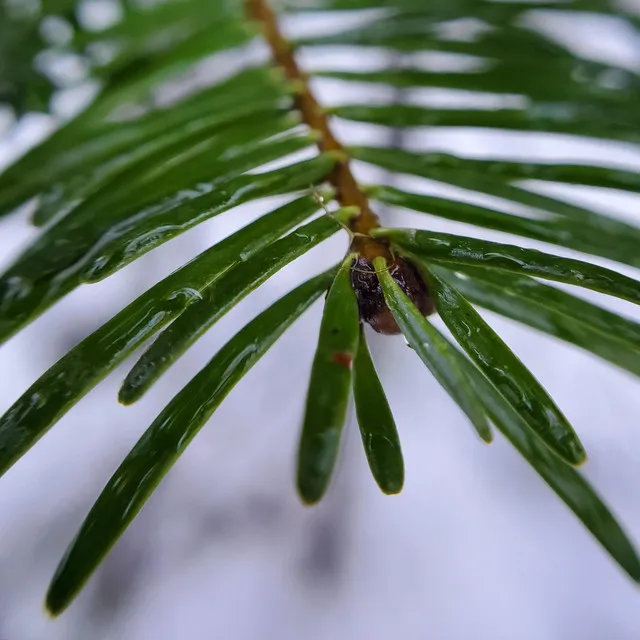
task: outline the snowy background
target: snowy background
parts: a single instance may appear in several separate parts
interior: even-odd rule
[[[300,506],[293,487],[294,459],[308,373],[320,318],[318,304],[298,322],[236,388],[173,469],[75,603],[59,620],[48,620],[41,606],[48,582],[63,551],[113,470],[166,402],[244,322],[310,274],[333,262],[346,248],[346,236],[332,239],[280,273],[225,317],[136,405],[124,409],[115,398],[127,366],[120,368],[70,412],[0,483],[0,640],[96,640],[253,639],[444,640],[635,640],[640,637],[640,592],[597,545],[588,532],[500,436],[490,448],[479,441],[460,412],[400,338],[371,336],[374,354],[400,429],[406,464],[405,490],[398,497],[383,497],[370,477],[354,421],[348,423],[339,469],[326,500],[313,510]],[[640,545],[640,381],[587,353],[488,313],[483,313],[556,399],[578,431],[591,457],[585,472]],[[49,365],[143,290],[206,247],[281,201],[245,206],[193,229],[101,283],[80,288],[0,349],[0,412],[5,410]],[[460,131],[411,132],[410,147],[516,158],[530,157],[609,162],[640,171],[640,148],[578,139]],[[536,26],[586,57],[640,70],[640,44],[622,23],[587,17],[578,25],[541,17]],[[29,116],[16,125],[0,113],[0,164],[5,165],[54,126],[47,116]],[[638,197],[564,186],[554,193],[639,223]],[[34,235],[24,211],[0,222],[0,267],[6,266]],[[385,219],[446,230],[469,232],[463,225],[385,211]],[[376,128],[335,123],[340,134],[350,140],[376,141]],[[354,98],[341,84],[326,82],[316,88],[324,99],[334,103]],[[410,92],[406,99],[425,105],[453,99],[447,91]],[[588,296],[640,320],[640,311],[629,304]],[[426,181],[402,179],[396,185],[435,192]],[[386,175],[356,167],[362,180],[387,180]],[[356,95],[363,101],[389,97],[362,87]],[[503,239],[499,233],[472,231],[476,236]]]

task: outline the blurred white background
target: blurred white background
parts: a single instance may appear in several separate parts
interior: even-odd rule
[[[242,324],[291,287],[337,259],[346,248],[346,235],[324,244],[279,274],[225,317],[138,404],[124,409],[115,397],[127,367],[120,368],[74,409],[0,481],[0,640],[202,640],[209,639],[412,640],[635,640],[640,637],[640,594],[568,510],[500,436],[488,447],[479,441],[460,412],[400,338],[371,336],[374,355],[400,430],[406,463],[406,487],[400,496],[384,497],[368,471],[354,420],[348,425],[339,469],[326,500],[313,510],[302,507],[295,495],[293,477],[298,431],[321,308],[318,304],[298,322],[236,388],[189,448],[68,612],[52,622],[41,606],[48,582],[63,551],[107,479],[160,409]],[[482,312],[558,402],[577,429],[591,457],[584,471],[640,545],[640,381],[591,355],[493,315]],[[4,411],[51,364],[130,300],[198,252],[281,201],[245,206],[208,222],[155,251],[104,282],[82,287],[0,349],[0,412]],[[491,135],[475,130],[411,131],[409,146],[477,155],[609,161],[640,171],[640,148],[557,136]],[[586,16],[580,25],[539,15],[535,25],[584,56],[640,70],[640,44],[619,24]],[[0,143],[0,162],[3,166],[46,133],[54,121],[43,116],[29,116],[13,127],[7,117]],[[609,192],[562,187],[557,194],[591,204],[604,214],[640,221],[639,198]],[[24,211],[0,223],[0,267],[5,267],[35,234]],[[315,87],[327,102],[388,99],[383,92],[326,82]],[[386,220],[501,239],[505,236],[412,214],[382,212]],[[380,135],[376,128],[335,123],[343,138],[376,143]],[[462,99],[450,92],[430,90],[408,95],[408,99],[427,104]],[[598,298],[600,302],[640,320],[639,308]],[[388,179],[357,165],[358,176],[365,181]],[[434,190],[426,181],[403,179],[399,186]],[[323,63],[304,55],[305,64]],[[362,56],[347,63],[364,64]]]

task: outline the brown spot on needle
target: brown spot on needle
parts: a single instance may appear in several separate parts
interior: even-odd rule
[[[352,363],[352,356],[345,352],[336,352],[332,357],[332,361],[335,363],[345,367],[350,368]]]

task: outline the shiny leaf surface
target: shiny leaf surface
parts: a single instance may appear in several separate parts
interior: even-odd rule
[[[636,375],[640,375],[640,325],[605,309],[525,276],[517,276],[504,272],[496,273],[490,270],[466,267],[456,272],[432,264],[431,269],[439,278],[455,288],[471,302],[576,345]]]
[[[640,255],[638,251],[640,244],[640,230],[621,223],[615,234],[607,234],[597,226],[590,227],[585,221],[558,217],[541,215],[539,219],[511,214],[461,201],[439,197],[412,193],[389,187],[379,187],[371,190],[372,197],[384,203],[444,218],[526,237],[623,262],[635,266],[640,266]],[[624,231],[624,241],[618,243],[618,239]]]
[[[192,190],[180,190],[174,198],[164,201],[156,207],[148,207],[119,220],[114,215],[102,224],[88,220],[77,231],[70,220],[65,227],[53,227],[50,233],[46,233],[10,267],[0,279],[0,342],[5,340],[66,294],[82,283],[103,278],[151,249],[202,222],[247,201],[271,195],[282,194],[304,189],[321,181],[332,168],[336,160],[331,156],[323,155],[316,158],[262,174],[234,177],[220,184],[202,185]]]
[[[520,180],[531,179],[616,189],[633,192],[640,192],[640,174],[632,171],[594,164],[556,163],[536,161],[520,162],[501,160],[481,160],[439,153],[428,153],[420,154],[396,148],[370,147],[351,147],[351,152],[358,158],[393,170],[410,173],[440,180],[446,178],[446,173],[467,172],[494,179],[507,180]]]
[[[374,262],[387,305],[411,348],[415,351],[439,383],[467,416],[478,434],[488,444],[492,439],[491,431],[485,415],[481,400],[470,385],[453,352],[453,348],[439,331],[426,319],[404,293],[389,273],[384,259],[379,258]]]
[[[548,132],[581,135],[587,134],[593,137],[625,140],[631,142],[640,142],[640,135],[632,132],[637,123],[637,116],[624,110],[613,108],[606,109],[590,104],[567,104],[542,103],[526,108],[469,109],[463,108],[448,109],[438,108],[428,108],[411,105],[398,104],[390,105],[345,105],[331,109],[331,113],[343,119],[395,127],[475,127],[505,130]]]
[[[621,79],[627,80],[630,86],[603,87],[597,81],[598,76],[606,73],[607,65],[575,59],[570,56],[521,57],[510,55],[511,51],[507,48],[500,57],[480,57],[482,47],[478,47],[472,69],[425,70],[418,67],[382,68],[374,71],[318,70],[315,75],[349,82],[370,83],[403,89],[423,88],[440,88],[464,91],[468,97],[471,92],[499,94],[510,96],[516,94],[539,100],[588,100],[592,102],[613,103],[628,102],[631,109],[633,104],[633,87],[639,81],[634,74],[620,70]],[[442,43],[437,49],[446,51],[451,48],[454,61],[460,52],[460,43]],[[594,82],[576,81],[578,73],[586,78],[593,77]]]
[[[209,181],[214,174],[218,183],[230,176],[239,175],[246,169],[253,169],[265,160],[270,161],[279,152],[296,151],[304,146],[304,139],[291,135],[277,142],[269,137],[284,134],[298,124],[298,118],[281,110],[259,111],[260,120],[256,122],[255,115],[237,119],[222,126],[217,121],[212,125],[197,123],[158,135],[148,142],[108,160],[90,175],[80,173],[53,190],[43,195],[34,214],[34,223],[41,226],[53,219],[64,229],[68,226],[59,220],[67,215],[71,227],[76,228],[88,217],[99,218],[111,215],[113,211],[133,211],[154,205],[185,187]],[[285,143],[290,146],[281,147],[278,143]]]
[[[46,606],[51,613],[58,614],[68,605],[141,508],[162,479],[230,391],[286,330],[328,287],[335,270],[309,280],[275,303],[246,326],[223,347],[214,357],[174,398],[155,420],[115,472],[91,510],[59,565],[48,592]]]
[[[427,5],[419,0],[394,0],[386,12],[363,14],[362,23],[352,28],[338,29],[328,33],[299,38],[295,41],[300,45],[352,45],[364,47],[377,47],[404,52],[421,51],[442,51],[489,56],[500,58],[510,51],[513,59],[519,60],[525,55],[545,61],[556,62],[570,56],[569,52],[540,34],[516,25],[517,19],[524,16],[530,9],[558,9],[557,2],[496,2],[481,0],[438,0]],[[445,26],[448,20],[464,19],[479,20],[499,28],[480,30],[465,37],[451,37]],[[360,0],[335,0],[331,2],[320,1],[304,5],[337,9],[350,9],[381,8],[380,2],[368,2]],[[562,10],[578,10],[581,4],[585,9],[596,10],[593,3],[575,1],[562,2]],[[610,4],[600,3],[599,10],[610,11]]]
[[[632,580],[640,583],[640,559],[634,546],[614,516],[594,490],[578,471],[567,465],[547,448],[538,438],[531,434],[523,419],[485,377],[465,358],[461,355],[461,362],[477,390],[483,399],[488,413],[492,421],[534,469],[574,513]]]
[[[199,338],[242,299],[289,263],[332,235],[340,229],[339,224],[329,216],[323,216],[297,229],[242,261],[220,278],[212,282],[201,291],[200,299],[183,312],[156,340],[143,354],[127,376],[120,390],[119,399],[122,403],[129,404],[135,401]]]
[[[507,207],[511,202],[531,208],[527,218],[538,219],[560,230],[571,220],[578,225],[571,225],[572,236],[569,241],[579,241],[585,248],[591,244],[593,253],[635,266],[638,262],[637,246],[640,233],[638,227],[558,199],[530,191],[520,186],[506,183],[506,176],[501,176],[499,171],[493,172],[493,167],[510,164],[501,161],[489,162],[484,169],[482,162],[441,154],[416,154],[401,149],[360,147],[350,149],[356,158],[396,172],[402,172],[457,186],[481,194],[487,194],[501,199]],[[624,183],[628,183],[627,190],[634,190],[633,174],[602,167],[602,176],[614,175],[618,189],[622,189]],[[529,177],[535,177],[538,165],[528,162],[531,171]],[[558,232],[555,242],[561,245],[567,240]],[[546,237],[553,238],[553,233],[547,230]],[[588,167],[595,172],[599,167]],[[613,178],[608,186],[613,186]]]
[[[74,195],[90,193],[96,186],[161,149],[203,131],[214,131],[258,113],[275,114],[287,94],[287,85],[273,73],[264,68],[252,68],[235,75],[223,82],[194,95],[183,99],[173,106],[152,110],[131,121],[113,122],[100,120],[96,122],[86,115],[71,121],[0,174],[0,215],[8,213],[16,206],[45,191],[51,193],[62,192],[60,207],[64,208],[64,198],[72,202]]]
[[[640,282],[611,270],[584,262],[544,253],[536,250],[460,236],[410,229],[375,229],[375,235],[388,238],[399,246],[430,261],[446,264],[460,264],[506,271],[518,274],[523,274],[574,285],[603,293],[640,304]]]
[[[82,341],[52,367],[27,390],[0,419],[0,476],[77,402],[131,353],[201,298],[207,287],[239,261],[246,260],[316,211],[318,205],[313,197],[305,196],[262,217],[201,254],[189,263],[158,283],[131,303],[100,328]]]
[[[387,494],[395,494],[401,491],[404,481],[404,465],[400,442],[394,419],[382,386],[379,379],[367,345],[364,329],[362,327],[353,370],[353,388],[356,414],[366,456],[373,476],[381,490]]]
[[[328,487],[338,454],[351,389],[352,365],[358,348],[359,332],[359,318],[357,302],[350,280],[351,259],[347,259],[340,269],[330,289],[325,303],[317,347],[312,366],[298,454],[297,477],[297,488],[303,503],[314,504],[321,500]]]
[[[569,422],[544,389],[526,367],[457,290],[430,274],[431,292],[435,299],[437,310],[454,337],[484,374],[533,431],[553,451],[569,464],[580,464],[586,460],[586,454],[583,447]]]

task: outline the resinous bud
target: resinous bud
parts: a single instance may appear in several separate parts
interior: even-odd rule
[[[386,304],[376,271],[371,261],[360,255],[352,263],[351,270],[351,283],[356,295],[361,320],[368,323],[376,332],[384,334],[400,334],[400,329]],[[408,297],[416,306],[423,315],[427,316],[435,312],[435,304],[429,293],[427,285],[417,267],[405,258],[397,257],[388,262],[389,273]]]

